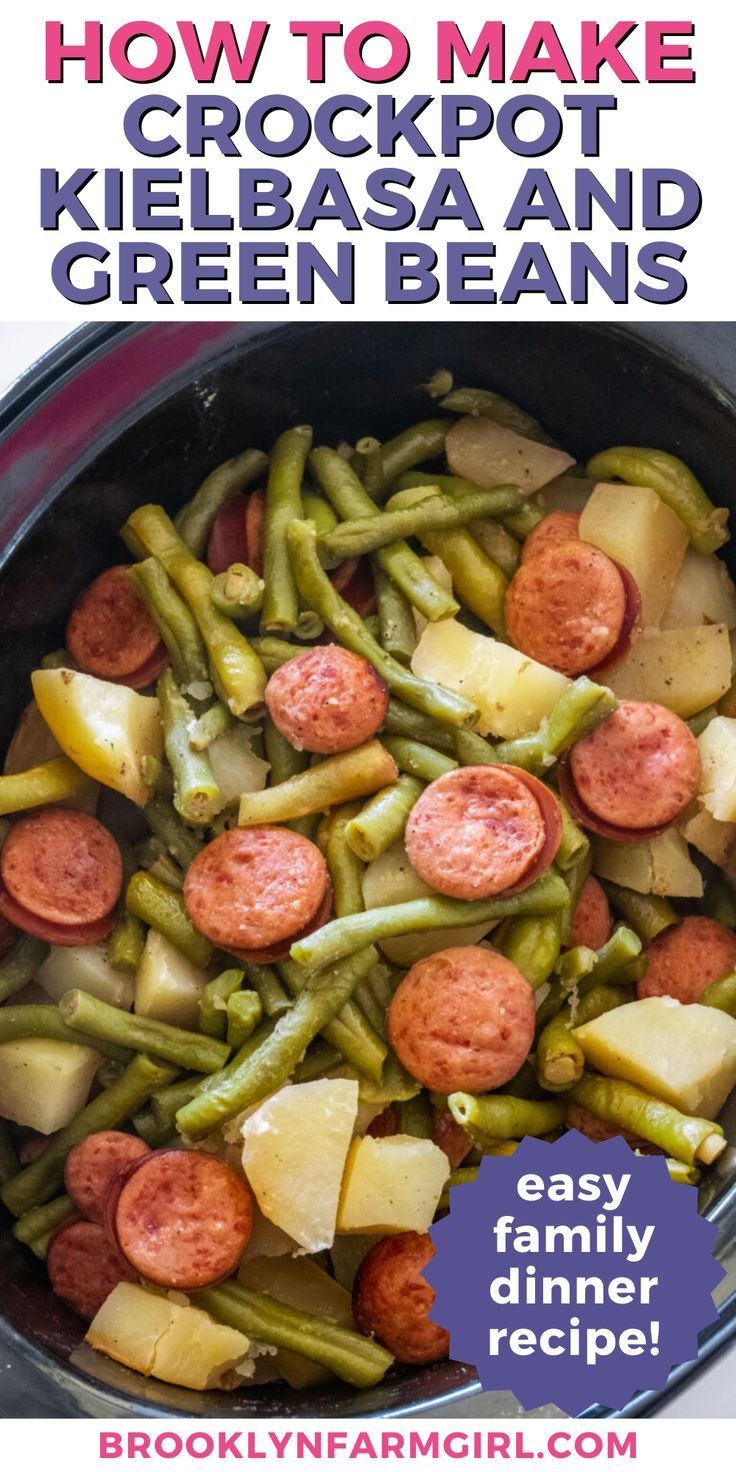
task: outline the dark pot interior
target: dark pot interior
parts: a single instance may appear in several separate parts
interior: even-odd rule
[[[579,459],[613,443],[654,444],[682,456],[720,504],[732,501],[736,435],[735,406],[701,369],[697,372],[652,340],[645,327],[632,332],[594,325],[351,324],[270,329],[174,326],[94,329],[66,346],[20,386],[7,408],[0,448],[0,543],[6,547],[0,571],[4,634],[0,650],[0,745],[4,746],[28,694],[27,674],[43,653],[63,643],[64,618],[74,598],[95,573],[122,555],[116,533],[132,506],[149,499],[177,508],[213,466],[252,443],[265,447],[288,422],[312,422],[318,443],[373,434],[383,438],[433,411],[416,386],[438,366],[451,367],[458,381],[494,388],[523,404]],[[6,1343],[17,1365],[31,1363],[69,1414],[292,1415],[394,1414],[432,1408],[440,1415],[475,1387],[473,1371],[452,1363],[397,1373],[374,1392],[359,1394],[340,1387],[304,1394],[285,1390],[199,1395],[149,1382],[85,1350],[76,1355],[84,1326],[49,1291],[43,1269],[4,1233],[0,1245],[0,1301],[7,1320]],[[719,1255],[728,1263],[736,1243],[736,1215],[731,1210],[731,1160],[711,1179],[703,1206],[722,1223]],[[722,377],[724,359],[736,382],[736,345],[715,332],[710,363]],[[493,1415],[515,1414],[514,1398],[499,1394],[493,1401]],[[719,1293],[724,1304],[736,1285],[736,1266]],[[635,1409],[651,1409],[646,1397]]]

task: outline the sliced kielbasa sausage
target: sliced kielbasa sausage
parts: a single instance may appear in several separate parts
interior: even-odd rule
[[[638,596],[632,601],[630,594],[635,585],[605,553],[582,541],[568,540],[545,547],[522,564],[512,579],[506,595],[505,614],[509,637],[519,651],[571,678],[608,664],[615,652],[617,658],[622,658],[638,614]]]
[[[266,704],[276,727],[296,749],[331,754],[354,748],[373,737],[384,721],[388,705],[388,690],[384,682],[367,660],[337,645],[331,644],[313,647],[284,664],[271,676],[266,689]]]
[[[390,1041],[403,1066],[425,1087],[446,1094],[458,1091],[482,1093],[501,1086],[514,1076],[528,1056],[533,1041],[535,1013],[533,988],[514,964],[499,954],[483,947],[465,946],[439,952],[416,963],[401,982],[391,1002],[388,1016]]]
[[[447,1156],[451,1169],[455,1169],[460,1166],[472,1148],[472,1143],[462,1128],[455,1120],[449,1109],[435,1107],[433,1111],[432,1140]]]
[[[701,765],[697,742],[682,719],[663,706],[649,702],[623,701],[614,713],[573,746],[562,782],[563,796],[567,794],[570,778],[572,805],[585,824],[606,836],[619,837],[623,840],[650,835],[671,823],[690,801],[698,787]]]
[[[113,927],[115,906],[122,886],[122,863],[119,849],[111,834],[93,817],[75,809],[47,808],[22,818],[11,828],[0,855],[0,912],[18,927],[52,943],[75,945],[102,938]]]
[[[522,770],[500,764],[460,768],[445,774],[427,787],[412,810],[406,828],[406,845],[410,863],[423,880],[439,893],[462,899],[482,899],[529,884],[551,863],[559,847],[561,822],[558,804],[544,784]]]
[[[449,1334],[428,1317],[436,1296],[434,1291],[420,1274],[436,1253],[429,1234],[406,1232],[383,1239],[369,1251],[358,1269],[353,1289],[353,1311],[357,1325],[365,1334],[375,1336],[401,1363],[422,1364],[445,1358],[449,1351]]]
[[[609,938],[611,929],[611,919],[610,910],[605,892],[594,877],[588,876],[583,885],[574,914],[569,939],[569,947],[584,946],[596,951],[602,948]]]
[[[216,1282],[234,1269],[243,1254],[252,1230],[253,1200],[249,1188],[225,1162],[211,1155],[191,1151],[167,1150],[153,1152],[132,1169],[117,1195],[114,1217],[115,1238],[128,1263],[144,1278],[171,1289],[197,1289]]]
[[[697,1003],[708,985],[736,966],[736,935],[717,921],[703,916],[690,916],[658,936],[647,948],[648,967],[637,988],[639,998],[669,995],[684,1004]]]
[[[94,580],[78,599],[67,625],[66,642],[70,654],[80,669],[99,678],[140,688],[153,681],[167,664],[167,653],[151,615],[132,583],[126,565],[112,567]]]
[[[529,535],[523,545],[521,560],[523,564],[551,546],[556,546],[563,542],[579,540],[580,515],[576,512],[559,510],[551,512],[542,519]]]
[[[227,950],[252,951],[272,947],[300,933],[314,920],[323,905],[329,882],[325,860],[314,843],[287,828],[232,829],[215,839],[199,853],[187,871],[184,883],[184,901],[194,924],[217,945]]]
[[[120,1131],[99,1131],[87,1137],[71,1150],[65,1164],[65,1189],[83,1216],[92,1221],[102,1224],[104,1220],[105,1197],[111,1180],[124,1167],[150,1153],[150,1147],[137,1136]]]
[[[47,1267],[53,1291],[66,1302],[83,1318],[91,1321],[119,1282],[138,1282],[138,1273],[110,1241],[103,1226],[93,1221],[75,1221],[61,1228],[50,1243],[47,1258]]]

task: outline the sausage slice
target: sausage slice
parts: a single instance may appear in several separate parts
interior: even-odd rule
[[[623,701],[615,712],[573,747],[560,785],[564,796],[569,796],[584,824],[604,836],[624,839],[651,837],[672,822],[690,801],[698,787],[701,765],[697,741],[681,718],[663,706],[650,702]]]
[[[138,1274],[110,1241],[103,1226],[93,1221],[75,1221],[63,1227],[53,1238],[48,1249],[47,1266],[52,1289],[84,1319],[92,1320],[114,1288],[121,1282],[138,1282]]]
[[[406,847],[411,864],[423,880],[439,893],[462,899],[482,899],[526,885],[552,862],[560,842],[561,822],[557,802],[541,782],[518,769],[501,764],[459,768],[431,782],[411,811],[406,830]]]
[[[717,921],[703,916],[689,916],[657,937],[647,948],[648,968],[637,987],[639,999],[654,996],[670,996],[685,1004],[698,1002],[703,992],[710,983],[736,967],[736,935]]]
[[[630,590],[636,586],[606,554],[586,542],[569,540],[547,546],[525,561],[512,578],[504,603],[508,635],[518,650],[571,678],[607,665],[615,650],[617,659],[623,657],[639,610],[631,604]]]
[[[579,540],[580,515],[574,511],[552,511],[543,518],[531,532],[524,543],[521,558],[522,565],[549,547],[558,545],[563,542]]]
[[[153,1152],[133,1169],[118,1194],[114,1222],[116,1240],[127,1261],[142,1277],[171,1289],[198,1289],[216,1282],[234,1269],[243,1253],[252,1231],[253,1201],[249,1188],[226,1163],[211,1155],[191,1151],[167,1150]]]
[[[73,1148],[67,1157],[64,1176],[66,1191],[84,1217],[100,1224],[104,1224],[105,1198],[110,1181],[122,1168],[150,1153],[150,1147],[137,1136],[120,1131],[99,1131],[89,1136]]]
[[[366,1334],[375,1336],[401,1363],[422,1364],[445,1358],[449,1352],[449,1334],[428,1317],[436,1294],[420,1273],[436,1253],[429,1234],[406,1232],[382,1239],[371,1248],[358,1269],[353,1288],[353,1312],[358,1327]]]
[[[122,887],[122,864],[120,852],[111,834],[94,817],[75,809],[47,808],[22,818],[11,828],[0,855],[0,911],[13,923],[39,937],[56,943],[60,932],[64,944],[85,943],[68,937],[73,933],[101,939],[111,929],[114,908]]]
[[[121,565],[109,569],[91,583],[78,599],[67,625],[66,645],[74,661],[86,673],[114,682],[130,684],[135,688],[141,688],[155,678],[167,662],[167,655],[155,623],[129,577],[127,566]]]
[[[253,965],[271,965],[287,959],[293,945],[324,925],[328,918],[332,907],[332,889],[328,883],[323,900],[311,921],[302,930],[271,946],[249,949],[231,948],[230,953],[234,958]]]
[[[497,953],[484,947],[466,946],[439,952],[414,964],[393,996],[388,1013],[389,1039],[400,1060],[413,1077],[429,1089],[448,1094],[457,1091],[481,1093],[499,1087],[513,1077],[527,1057],[534,1037],[535,1005],[531,985],[513,963]]]
[[[455,1120],[449,1109],[433,1107],[432,1140],[445,1153],[453,1170],[460,1166],[472,1148],[472,1143],[462,1128]]]
[[[184,883],[184,900],[194,925],[219,946],[230,951],[249,951],[275,947],[304,930],[316,916],[324,901],[329,881],[325,860],[314,843],[287,828],[232,829],[215,839],[197,855],[187,872]]]
[[[611,917],[607,896],[598,881],[592,876],[588,876],[583,884],[572,922],[569,941],[569,947],[584,946],[596,951],[606,944],[611,930]]]
[[[388,688],[368,660],[334,644],[313,647],[276,669],[268,682],[265,699],[270,715],[278,729],[296,749],[331,754],[350,749],[373,737],[384,721],[388,705]]]

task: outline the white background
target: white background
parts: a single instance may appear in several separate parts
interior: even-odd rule
[[[573,167],[590,166],[612,188],[614,168],[677,167],[699,179],[705,202],[700,218],[680,236],[688,251],[684,266],[691,286],[681,302],[667,307],[647,305],[633,295],[627,306],[614,306],[594,284],[589,306],[550,306],[543,297],[525,295],[518,306],[449,306],[439,297],[432,305],[386,307],[383,290],[383,247],[403,233],[368,230],[351,234],[359,256],[356,307],[343,308],[323,289],[313,307],[291,305],[285,312],[315,318],[355,316],[464,318],[469,315],[646,319],[661,316],[718,320],[732,315],[734,300],[727,229],[732,220],[730,165],[725,147],[730,112],[733,9],[718,3],[702,6],[678,0],[664,9],[669,18],[695,18],[696,84],[620,84],[605,67],[599,89],[619,96],[619,112],[603,116],[601,160],[580,158],[578,115],[567,114],[562,143],[543,159],[525,161],[504,150],[494,133],[485,142],[466,145],[458,160],[419,159],[403,144],[395,159],[380,160],[372,153],[346,161],[330,157],[313,141],[293,159],[223,159],[211,149],[204,161],[212,171],[212,208],[232,211],[236,201],[235,176],[239,164],[281,167],[294,178],[293,200],[298,206],[317,167],[339,168],[360,214],[365,206],[361,184],[368,171],[389,163],[417,175],[415,198],[421,207],[439,165],[460,166],[485,226],[468,240],[489,239],[497,243],[496,285],[500,288],[523,238],[543,240],[567,293],[569,236],[534,222],[504,238],[501,226],[527,164],[548,168],[569,211]],[[110,302],[92,308],[67,305],[50,283],[49,260],[63,242],[81,237],[67,218],[58,234],[38,229],[38,173],[41,166],[58,168],[63,178],[77,167],[188,166],[183,152],[158,160],[141,159],[125,142],[122,131],[123,111],[136,95],[155,90],[180,99],[198,88],[180,59],[164,80],[138,87],[121,80],[108,63],[101,86],[84,84],[81,63],[72,63],[62,86],[44,82],[43,27],[46,5],[30,0],[4,20],[5,63],[1,104],[4,140],[5,223],[0,251],[0,318],[26,320],[59,317],[284,317],[285,306],[155,306],[146,292],[137,310]],[[280,1],[262,9],[271,13],[271,28],[253,83],[234,85],[223,65],[208,92],[231,92],[243,111],[256,96],[275,91],[296,94],[312,109],[325,97],[345,90],[372,99],[377,88],[353,77],[341,59],[340,42],[328,42],[329,77],[325,86],[306,84],[304,39],[289,37],[289,17],[314,18],[342,12],[317,0],[301,0],[295,8]],[[469,41],[478,33],[486,10],[473,4],[460,11],[437,0],[419,6],[409,0],[393,0],[386,16],[407,31],[413,56],[405,76],[384,88],[405,102],[413,93],[435,92],[435,24],[438,18],[457,19]],[[604,30],[623,14],[609,0],[584,10],[582,0],[558,0],[552,13],[574,71],[579,70],[579,26],[582,15],[594,16]],[[544,93],[561,106],[562,96],[593,89],[540,74],[518,87],[459,77],[455,91],[485,94],[496,109],[507,97],[524,92]],[[507,6],[507,65],[510,70],[538,8],[531,0]],[[64,21],[69,42],[82,39],[85,7],[69,2],[52,13]],[[444,239],[462,239],[462,226],[454,222],[441,225],[431,237],[409,226],[407,238],[426,240],[441,253]],[[180,7],[172,0],[156,0],[146,14],[173,31]],[[309,237],[329,258],[343,227],[323,222]],[[598,210],[595,229],[584,237],[605,260],[612,228]],[[135,14],[115,0],[103,8],[105,35]],[[643,69],[643,25],[622,49],[639,75]],[[193,6],[188,10],[204,38],[217,9]],[[174,254],[181,240],[199,239],[186,230],[160,232],[160,239]],[[633,259],[646,236],[636,227],[627,239]],[[130,52],[136,63],[150,59],[146,41]],[[342,10],[356,22],[371,14],[352,5]],[[279,232],[258,232],[267,241],[296,238]],[[235,10],[240,25],[259,13]],[[437,144],[437,128],[426,124],[432,143]],[[120,235],[106,238],[114,253]],[[238,233],[228,235],[235,255]],[[658,14],[648,7],[639,20]],[[371,118],[363,126],[371,138]],[[368,50],[371,63],[382,58]]]

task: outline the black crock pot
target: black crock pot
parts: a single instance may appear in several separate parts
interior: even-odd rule
[[[313,422],[318,439],[329,442],[371,433],[384,438],[429,410],[416,386],[440,365],[454,370],[457,381],[493,388],[526,406],[578,458],[615,443],[654,444],[682,456],[720,504],[736,504],[736,327],[726,324],[614,327],[598,324],[399,323],[260,326],[180,323],[88,326],[73,333],[18,382],[0,406],[0,747],[5,745],[28,693],[27,674],[44,652],[62,643],[66,610],[93,575],[121,555],[115,533],[133,506],[150,499],[176,509],[211,468],[248,445],[266,446],[288,422]],[[193,1393],[150,1382],[79,1346],[84,1326],[48,1289],[44,1270],[3,1231],[0,1241],[0,1414],[22,1416],[262,1416],[456,1414],[519,1415],[511,1394],[479,1395],[473,1370],[452,1362],[394,1373],[374,1391],[358,1393],[341,1386],[305,1393],[270,1387],[231,1395]],[[729,1149],[701,1193],[701,1209],[720,1224],[717,1253],[727,1270],[718,1292],[719,1316],[701,1338],[700,1359],[673,1372],[669,1395],[736,1335],[736,1157]],[[624,1414],[652,1415],[664,1398],[642,1393]],[[598,1405],[585,1413],[592,1418],[611,1414]],[[736,1134],[736,1106],[730,1105],[731,1139]]]

